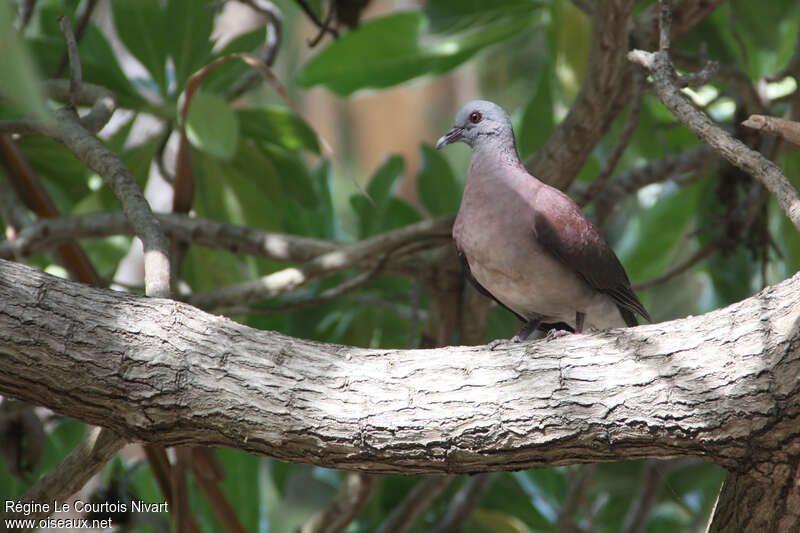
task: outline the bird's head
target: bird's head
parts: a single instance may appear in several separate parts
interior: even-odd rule
[[[454,123],[454,127],[438,140],[436,144],[436,149],[440,149],[449,144],[460,141],[464,142],[474,149],[484,142],[501,141],[506,141],[510,138],[513,144],[513,131],[510,119],[506,112],[499,106],[491,102],[483,100],[474,100],[465,104],[456,112]]]

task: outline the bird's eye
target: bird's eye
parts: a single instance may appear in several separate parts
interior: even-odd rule
[[[482,115],[481,113],[477,111],[473,111],[469,116],[470,123],[477,124],[482,120]]]

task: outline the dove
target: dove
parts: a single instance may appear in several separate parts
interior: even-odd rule
[[[650,321],[650,316],[633,291],[628,276],[612,248],[575,202],[562,192],[544,183],[529,173],[520,161],[510,118],[501,107],[489,101],[475,100],[463,105],[456,113],[453,128],[437,141],[437,150],[456,142],[464,142],[472,148],[472,156],[466,178],[464,192],[452,232],[457,252],[467,277],[477,289],[516,315],[525,324],[510,341],[521,342],[543,324],[565,323],[577,333],[592,329],[599,330],[638,325],[637,314]]]

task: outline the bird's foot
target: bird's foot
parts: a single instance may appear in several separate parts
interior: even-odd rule
[[[550,329],[545,337],[546,341],[550,341],[566,336],[574,333],[567,330],[557,329]]]
[[[489,350],[493,350],[499,346],[507,344],[516,343],[522,342],[518,335],[516,335],[509,339],[496,339],[488,343]]]

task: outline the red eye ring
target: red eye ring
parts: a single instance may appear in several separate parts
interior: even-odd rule
[[[477,111],[473,111],[469,116],[469,121],[474,124],[478,124],[482,119],[482,115],[481,113]]]

